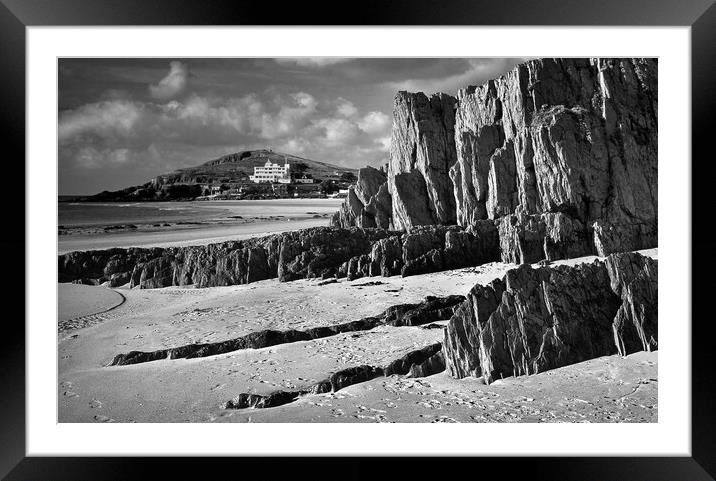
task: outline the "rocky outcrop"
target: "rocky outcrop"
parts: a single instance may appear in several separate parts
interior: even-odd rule
[[[487,220],[465,230],[457,226],[416,226],[410,233],[373,229],[312,228],[239,241],[233,241],[203,246],[142,249],[135,248],[100,251],[74,252],[58,256],[59,282],[80,282],[97,285],[107,283],[112,287],[129,283],[130,287],[151,288],[191,285],[206,287],[242,284],[273,278],[285,281],[307,278],[347,277],[351,280],[365,276],[406,276],[474,265],[499,260],[498,231],[494,223]]]
[[[387,175],[382,171],[368,166],[359,170],[356,184],[350,187],[347,197],[339,211],[335,213],[331,221],[331,226],[346,228],[355,227],[388,229],[391,223],[392,211],[391,200],[387,184]]]
[[[350,259],[338,270],[338,275],[352,279],[368,276],[390,276],[399,274],[406,276],[476,265],[499,260],[498,237],[497,229],[492,221],[486,220],[477,223],[466,230],[456,226],[414,226],[410,232],[385,238],[375,242],[369,254],[363,254]]]
[[[458,225],[470,225],[480,219],[500,219],[501,249],[505,260],[528,262],[535,258],[558,258],[586,253],[605,254],[656,246],[657,239],[657,59],[539,59],[523,63],[504,76],[480,86],[460,90],[455,122],[457,161],[451,171],[455,192]],[[559,247],[555,250],[551,245],[556,237]],[[536,244],[542,244],[544,249],[539,253]]]
[[[385,376],[396,375],[404,375],[410,373],[411,371],[416,372],[420,371],[425,368],[419,368],[430,359],[441,352],[442,347],[442,343],[435,343],[414,351],[410,352],[404,356],[386,365],[383,369]]]
[[[445,297],[428,296],[421,303],[415,304],[401,304],[390,307],[382,314],[383,324],[399,327],[404,326],[419,326],[433,322],[451,318],[455,310],[466,298],[460,295],[450,295]]]
[[[503,217],[498,221],[498,227],[501,258],[504,262],[520,264],[525,263],[534,263],[543,259],[550,261],[585,256],[593,253],[585,225],[578,220],[560,212],[534,215],[514,214]]]
[[[325,227],[318,227],[239,241],[233,241],[203,246],[143,249],[135,248],[80,252],[74,252],[58,256],[59,282],[71,282],[81,278],[93,283],[103,283],[114,279],[129,280],[131,287],[152,288],[189,285],[200,287],[222,286],[248,283],[271,278],[287,281],[304,278],[324,278],[336,276],[339,266],[356,255],[370,252],[375,242],[395,234],[381,229],[341,229]]]
[[[466,229],[490,219],[498,226],[500,254],[504,262],[527,263],[543,259],[552,260],[590,254],[601,255],[657,246],[657,101],[657,59],[538,59],[521,64],[505,75],[481,85],[460,90],[457,99],[440,93],[429,97],[400,91],[395,97],[390,157],[387,184],[392,203],[392,227],[412,233],[415,226],[456,224]]]
[[[316,327],[304,330],[296,330],[278,331],[269,329],[255,332],[232,339],[210,343],[192,344],[146,352],[142,351],[133,351],[115,356],[108,366],[129,365],[166,359],[193,358],[206,357],[246,349],[258,349],[288,343],[313,340],[350,332],[369,330],[382,325],[389,325],[397,327],[408,326],[419,326],[433,322],[451,318],[457,306],[465,300],[465,296],[451,295],[443,298],[428,296],[420,303],[401,304],[390,307],[379,315],[331,326]]]
[[[441,343],[436,343],[413,351],[383,367],[364,365],[344,369],[332,374],[326,379],[300,390],[294,391],[278,391],[264,395],[245,393],[240,394],[233,399],[223,403],[222,408],[227,409],[267,408],[280,406],[297,400],[300,396],[312,394],[319,394],[335,392],[351,385],[369,381],[381,376],[402,375],[420,371],[430,365],[437,369],[434,359],[441,352]]]
[[[413,363],[408,372],[407,376],[413,378],[426,377],[445,371],[445,363],[443,351],[439,350],[420,363]]]
[[[429,97],[422,93],[410,93],[402,91],[395,96],[388,177],[388,189],[392,199],[393,228],[410,230],[415,225],[455,224],[455,203],[452,185],[449,176],[449,170],[456,160],[454,134],[456,98],[445,94],[436,94]]]
[[[496,280],[484,286],[476,285],[451,319],[445,332],[444,353],[448,373],[455,377],[483,377],[487,383],[504,377],[532,374],[605,355],[618,354],[623,355],[642,350],[657,349],[657,261],[637,253],[620,253],[592,263],[573,266],[542,267],[534,269],[527,265],[508,271],[504,278]]]

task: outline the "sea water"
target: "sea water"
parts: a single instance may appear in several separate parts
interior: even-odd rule
[[[243,216],[247,217],[274,216],[305,218],[318,214],[330,214],[339,209],[342,199],[278,199],[273,200],[209,201],[166,202],[104,203],[85,202],[81,203],[67,202],[58,202],[58,225],[68,228],[106,226],[113,225],[194,222]]]

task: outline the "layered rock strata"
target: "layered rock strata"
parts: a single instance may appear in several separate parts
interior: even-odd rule
[[[482,377],[488,383],[505,377],[532,374],[602,356],[616,354],[624,355],[641,350],[651,351],[658,348],[657,283],[657,261],[637,253],[620,253],[592,263],[566,266],[532,268],[528,264],[509,271],[505,276],[484,286],[478,285],[473,288],[446,326],[443,352],[448,373],[455,377]]]

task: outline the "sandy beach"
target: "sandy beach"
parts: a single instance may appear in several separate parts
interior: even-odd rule
[[[655,422],[657,418],[657,353],[640,353],[625,357],[609,356],[531,376],[505,379],[489,385],[478,379],[453,380],[445,372],[417,380],[403,376],[381,377],[327,394],[306,395],[284,406],[262,409],[226,409],[221,405],[242,393],[266,394],[279,390],[294,390],[306,387],[339,370],[360,365],[381,365],[442,339],[442,329],[382,326],[369,330],[257,349],[248,349],[196,359],[167,359],[125,366],[106,367],[115,355],[135,350],[147,351],[193,343],[222,341],[267,328],[281,330],[333,325],[373,315],[394,304],[419,301],[428,295],[464,294],[476,283],[488,283],[514,265],[493,263],[480,266],[409,277],[368,278],[325,284],[316,279],[280,283],[274,279],[243,285],[200,289],[172,287],[148,290],[60,285],[59,302],[66,316],[59,330],[59,422],[428,422]],[[88,290],[97,292],[96,306],[81,305]],[[109,291],[119,293],[127,300],[116,306],[106,296]],[[561,265],[592,261],[594,256],[555,262]],[[85,321],[72,329],[69,313],[75,313]],[[656,248],[641,252],[656,258]]]
[[[58,254],[80,250],[107,249],[117,247],[160,247],[200,245],[231,240],[237,240],[274,233],[328,225],[329,218],[338,208],[343,199],[279,199],[259,201],[149,202],[131,204],[127,209],[134,207],[163,209],[162,216],[132,217],[130,213],[123,216],[121,221],[91,219],[70,223],[60,218],[59,225],[63,226],[58,237]],[[191,215],[171,216],[171,210],[191,209]],[[92,204],[84,203],[83,207],[92,208]]]

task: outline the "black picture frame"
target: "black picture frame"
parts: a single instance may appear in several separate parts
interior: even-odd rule
[[[25,295],[25,260],[33,254],[26,249],[24,200],[26,182],[24,165],[25,153],[25,26],[198,25],[460,25],[691,26],[692,130],[692,259],[692,279],[683,279],[692,285],[692,457],[672,457],[466,458],[455,468],[454,460],[412,459],[401,467],[401,476],[457,475],[458,470],[478,476],[497,467],[500,478],[568,480],[708,480],[716,477],[716,417],[712,401],[715,384],[713,370],[716,359],[711,343],[709,298],[716,286],[716,277],[709,275],[707,259],[713,255],[716,237],[710,230],[713,202],[711,184],[716,177],[716,166],[711,151],[716,103],[716,7],[711,0],[615,0],[589,1],[559,0],[465,0],[441,2],[427,0],[363,1],[354,5],[336,2],[299,2],[280,4],[270,2],[225,0],[0,0],[0,118],[8,193],[14,201],[6,221],[18,229],[0,236],[0,247],[6,269],[5,338],[0,349],[0,389],[3,394],[0,412],[0,475],[9,480],[69,479],[136,479],[155,478],[154,469],[172,479],[194,479],[234,472],[245,477],[255,470],[281,475],[292,473],[315,477],[336,474],[351,478],[373,477],[383,472],[366,459],[312,459],[284,458],[282,463],[259,458],[53,458],[25,457],[25,333],[20,317],[24,318],[24,306],[16,301]],[[20,305],[20,314],[10,314],[10,306]],[[48,266],[48,275],[54,275],[52,266]]]

